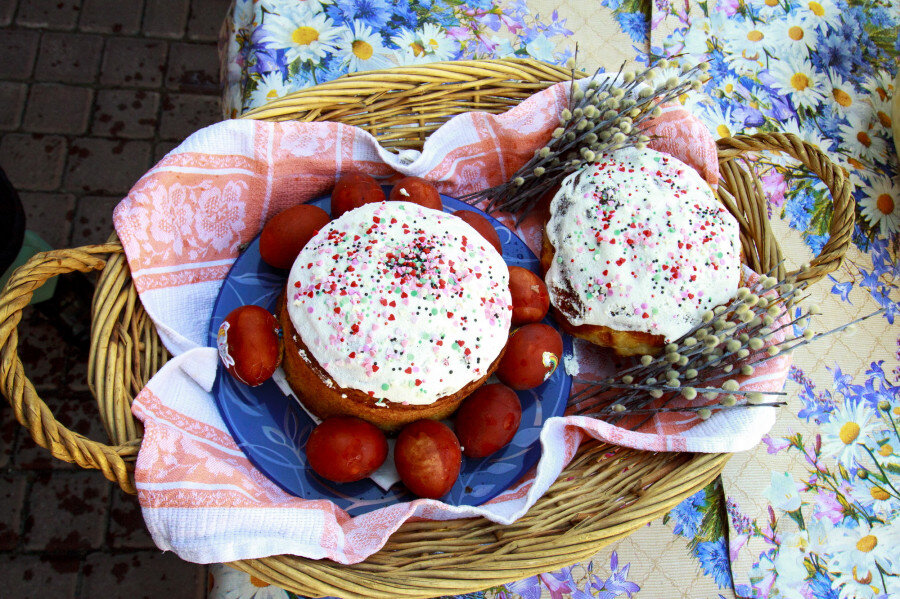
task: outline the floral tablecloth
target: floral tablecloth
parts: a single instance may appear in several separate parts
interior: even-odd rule
[[[900,178],[894,136],[900,117],[891,105],[900,52],[900,5],[897,0],[653,0],[606,0],[589,4],[575,0],[238,0],[229,17],[232,34],[223,40],[224,114],[232,117],[285,93],[360,70],[449,59],[526,56],[559,63],[569,59],[578,43],[578,66],[587,69],[680,54],[712,63],[711,77],[703,92],[683,99],[719,136],[766,131],[791,132],[827,151],[849,174],[857,204],[857,230],[844,267],[814,287],[811,299],[825,310],[816,326],[824,331],[879,309],[885,311],[855,329],[796,352],[788,388],[789,402],[762,446],[731,458],[721,477],[662,518],[583,563],[473,595],[494,598],[732,597],[839,598],[900,598],[900,332],[897,328],[900,236]],[[768,156],[757,164],[768,196],[773,228],[792,264],[808,261],[825,244],[830,216],[829,194],[823,183],[778,156]],[[283,598],[293,595],[223,566],[213,566],[211,598]]]

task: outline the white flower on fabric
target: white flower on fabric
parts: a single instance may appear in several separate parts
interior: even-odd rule
[[[724,107],[719,104],[714,103],[705,110],[704,119],[709,127],[719,138],[730,137],[739,132],[745,132],[743,124],[735,119],[732,114],[732,106]]]
[[[422,27],[414,32],[409,30],[401,30],[400,34],[391,39],[399,47],[398,56],[400,63],[405,65],[447,60],[451,59],[458,47],[458,42],[449,37],[443,29],[438,25],[426,22]],[[510,53],[512,53],[512,48],[510,44]]]
[[[822,455],[836,456],[838,462],[849,469],[860,462],[861,458],[868,455],[863,445],[872,445],[871,434],[877,425],[873,422],[874,412],[860,402],[855,405],[845,401],[832,415],[829,421],[821,426],[822,438]]]
[[[816,37],[815,27],[798,14],[792,13],[773,24],[772,29],[773,43],[778,47],[779,56],[792,55],[806,57],[810,48],[815,45]]]
[[[301,9],[311,12],[321,12],[325,4],[333,4],[333,0],[293,0],[291,1]],[[258,0],[259,4],[270,13],[280,13],[285,11],[286,4],[283,0]]]
[[[829,544],[829,569],[851,575],[856,582],[863,584],[871,583],[872,577],[879,575],[879,567],[887,574],[900,574],[900,552],[897,552],[899,537],[896,524],[888,525],[877,523],[871,526],[863,520],[856,528],[837,527],[833,529],[833,535]]]
[[[810,518],[806,525],[807,546],[806,549],[809,553],[813,553],[821,556],[826,553],[833,526],[829,520],[817,518]]]
[[[842,22],[841,11],[832,0],[800,0],[795,9],[803,19],[814,27],[827,25],[836,28],[840,26]]]
[[[497,58],[503,58],[513,56],[515,55],[515,49],[509,39],[492,36],[490,39],[491,44],[494,44],[494,56]]]
[[[779,128],[782,133],[791,133],[797,136],[804,141],[825,151],[829,148],[832,142],[821,133],[812,122],[806,121],[802,127],[800,122],[796,117],[779,123]]]
[[[877,97],[883,101],[888,100],[892,97],[894,89],[893,84],[893,79],[890,73],[886,69],[874,70],[871,75],[867,75],[863,80],[862,87],[867,91],[870,96]]]
[[[755,22],[748,20],[741,22],[733,23],[729,26],[732,30],[727,37],[722,38],[725,59],[731,61],[741,58],[745,58],[754,61],[763,61],[766,51],[772,52],[778,47],[777,40],[773,27],[763,22]]]
[[[826,99],[825,104],[829,106],[834,114],[847,118],[852,118],[863,114],[868,111],[869,107],[858,94],[852,84],[844,78],[833,69],[828,69],[828,78],[824,83],[824,92]]]
[[[685,34],[683,40],[683,46],[682,51],[688,56],[697,56],[705,54],[710,51],[709,44],[710,24],[708,20],[700,20],[702,21],[692,23],[691,26]]]
[[[772,472],[770,486],[762,493],[768,499],[773,507],[786,512],[791,512],[800,508],[801,504],[801,499],[797,487],[797,483],[790,472],[786,472],[782,473]]]
[[[863,216],[867,222],[874,226],[880,227],[882,235],[887,236],[900,231],[900,186],[886,176],[874,174],[871,178],[871,183],[865,190],[865,194],[860,203]],[[890,451],[885,455],[890,456]],[[889,449],[893,449],[889,444]]]
[[[891,495],[887,486],[870,477],[865,481],[860,481],[855,483],[851,494],[856,503],[875,514],[883,518],[889,518],[891,514],[900,509],[900,503]]]
[[[723,96],[730,99],[734,99],[736,92],[742,87],[738,79],[729,75],[715,81],[716,89],[721,92]]]
[[[774,567],[778,577],[778,583],[779,589],[783,591],[784,587],[791,588],[795,588],[802,584],[809,574],[803,561],[806,553],[797,547],[781,544],[778,548],[778,552],[773,561]]]
[[[817,105],[824,99],[822,78],[814,69],[808,59],[792,56],[784,60],[774,61],[771,66],[770,73],[774,78],[774,85],[781,91],[790,98],[797,108],[805,107],[816,110]]]
[[[878,133],[882,132],[874,126],[871,120],[865,117],[854,117],[849,119],[847,124],[841,125],[839,131],[840,135],[839,144],[851,157],[857,157],[863,160],[872,161],[885,159],[887,149],[887,144],[884,138]]]
[[[355,20],[349,28],[342,28],[340,41],[336,54],[341,60],[343,65],[347,66],[349,72],[354,72],[387,68],[393,66],[388,58],[393,52],[383,45],[381,35],[364,22]]]
[[[832,588],[839,591],[839,599],[874,599],[879,593],[878,589],[871,584],[873,578],[872,573],[867,571],[861,575],[855,572],[840,573],[832,583]]]
[[[783,18],[786,15],[783,4],[780,0],[764,0],[759,4],[763,4],[759,8],[759,15],[760,19],[769,22],[774,20]]]
[[[219,599],[288,599],[289,595],[285,590],[222,564],[211,564],[209,571],[213,583],[209,596]]]
[[[264,74],[257,82],[256,88],[251,92],[250,101],[253,106],[261,106],[287,94],[292,91],[291,86],[285,82],[281,71],[272,71],[274,72]]]
[[[549,62],[554,60],[553,52],[555,48],[553,43],[543,34],[540,34],[527,44],[525,48],[529,55],[535,59]]]
[[[871,95],[868,99],[874,114],[875,130],[880,131],[889,136],[893,127],[892,108],[892,97],[882,99],[878,93]]]
[[[302,61],[317,61],[335,49],[340,31],[325,13],[315,13],[304,7],[291,5],[287,10],[283,9],[281,14],[267,14],[264,27],[265,35],[263,39],[277,49],[286,49],[286,61],[292,62],[298,59]]]

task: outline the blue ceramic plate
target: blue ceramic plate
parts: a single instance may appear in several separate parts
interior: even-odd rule
[[[353,483],[337,484],[318,477],[308,466],[303,448],[315,424],[294,398],[286,397],[271,379],[259,387],[249,387],[238,382],[219,367],[212,392],[225,422],[237,443],[253,465],[287,492],[305,499],[329,499],[353,516],[415,498],[399,483],[385,491],[368,479]],[[518,393],[523,410],[520,428],[510,444],[497,453],[482,459],[463,458],[460,476],[451,491],[441,500],[452,505],[481,505],[507,489],[537,463],[541,450],[538,438],[544,422],[550,417],[563,415],[572,380],[561,366],[538,388]],[[260,259],[257,237],[235,262],[223,284],[214,307],[208,335],[208,345],[216,348],[216,334],[223,320],[232,310],[242,305],[255,304],[274,312],[277,298],[286,282],[287,271],[270,268]],[[442,195],[445,211],[472,210],[486,216],[497,230],[503,246],[503,257],[507,263],[539,272],[539,262],[523,241],[496,220],[460,201]],[[564,355],[572,354],[571,338],[563,334]],[[330,198],[311,202],[329,211]],[[555,326],[548,318],[545,323]]]

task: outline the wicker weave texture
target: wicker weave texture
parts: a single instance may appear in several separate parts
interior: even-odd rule
[[[108,244],[39,254],[16,272],[0,297],[0,390],[9,400],[19,421],[39,444],[58,458],[88,469],[97,469],[127,492],[134,493],[133,466],[143,432],[129,409],[135,395],[169,357],[137,296],[120,244],[114,235]],[[235,567],[300,594],[367,598],[422,597],[469,592],[577,562],[661,515],[715,478],[725,465],[728,455],[656,454],[627,450],[592,441],[584,443],[575,459],[543,498],[519,522],[507,527],[480,520],[406,523],[382,550],[364,562],[350,567],[285,555],[235,563]],[[530,95],[572,75],[559,68],[526,59],[443,63],[358,74],[293,94],[247,114],[249,118],[273,120],[331,120],[361,126],[389,147],[420,149],[427,135],[455,114],[472,110],[500,113]],[[102,270],[92,308],[92,331],[88,378],[111,444],[89,440],[61,425],[36,393],[17,354],[17,324],[33,292],[50,277],[69,272]],[[718,197],[738,219],[746,261],[762,273],[782,263],[782,253],[769,225],[761,183],[755,173],[744,166],[760,151],[787,153],[821,178],[833,195],[833,213],[829,239],[806,277],[814,281],[837,268],[850,243],[854,220],[853,203],[845,176],[823,153],[792,135],[763,134],[723,139],[718,142],[721,176]]]

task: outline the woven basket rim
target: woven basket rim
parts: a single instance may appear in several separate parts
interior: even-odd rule
[[[110,243],[38,255],[13,275],[0,298],[0,348],[3,356],[0,386],[19,420],[39,445],[48,448],[55,457],[99,471],[126,491],[134,494],[133,465],[140,443],[141,428],[130,413],[130,401],[168,357],[137,297],[120,244],[114,235]],[[609,446],[587,441],[563,475],[521,521],[504,528],[482,519],[447,523],[409,523],[390,539],[386,548],[359,565],[348,566],[287,556],[241,561],[231,565],[299,594],[356,597],[420,597],[467,592],[542,572],[583,559],[662,514],[717,476],[730,454],[648,454]],[[569,78],[570,72],[535,60],[497,60],[440,63],[357,74],[301,91],[248,113],[245,118],[319,120],[326,117],[371,128],[384,139],[397,139],[395,130],[379,130],[380,123],[365,123],[365,111],[393,113],[399,108],[415,106],[416,114],[406,117],[415,127],[400,130],[400,144],[420,145],[427,132],[453,113],[459,103],[499,112],[539,89]],[[92,333],[89,380],[112,445],[89,440],[63,427],[35,391],[16,353],[16,328],[33,291],[49,278],[66,272],[102,270],[92,308]],[[853,229],[853,205],[844,173],[820,151],[792,135],[772,133],[722,139],[717,143],[722,177],[718,196],[740,222],[748,262],[759,270],[781,263],[782,253],[769,225],[759,179],[740,165],[742,155],[766,150],[788,153],[824,180],[832,193],[834,207],[829,240],[804,277],[815,281],[836,268],[849,245]],[[362,99],[345,94],[349,82],[370,93]],[[426,548],[438,542],[448,550],[438,557]],[[628,463],[630,475],[610,474],[610,469]],[[422,536],[442,539],[421,545]],[[621,495],[630,498],[625,504],[615,503]],[[598,498],[614,498],[603,505]]]

